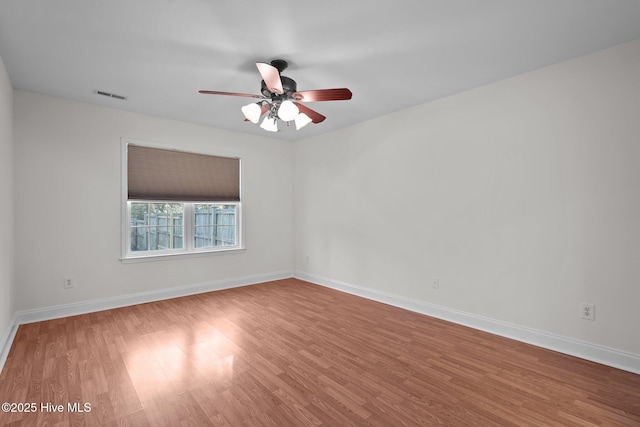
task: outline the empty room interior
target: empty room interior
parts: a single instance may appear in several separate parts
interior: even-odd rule
[[[213,426],[640,425],[640,3],[626,0],[460,1],[379,1],[365,5],[331,0],[313,4],[282,0],[262,2],[144,0],[0,1],[0,250],[0,426],[56,425]]]

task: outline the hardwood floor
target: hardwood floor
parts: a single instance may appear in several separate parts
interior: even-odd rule
[[[640,376],[442,321],[293,279],[279,281],[25,325],[18,331],[0,379],[0,402],[35,403],[35,413],[0,413],[0,425],[23,426],[39,425],[222,426],[336,426],[521,425],[543,426],[566,425],[640,425]]]

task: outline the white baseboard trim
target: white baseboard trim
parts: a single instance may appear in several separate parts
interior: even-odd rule
[[[215,281],[160,290],[30,310],[20,311],[14,314],[8,328],[0,341],[0,373],[4,365],[19,325],[139,304],[249,285],[292,277],[387,304],[519,341],[634,373],[640,374],[640,356],[593,344],[483,317],[405,297],[366,288],[298,271],[284,271],[266,274]]]
[[[640,375],[640,356],[601,346],[561,336],[492,319],[405,297],[362,287],[314,275],[300,271],[296,271],[293,277],[309,282],[369,299],[458,324],[562,353],[630,372]]]
[[[165,289],[138,293],[127,295],[80,302],[29,310],[19,311],[14,314],[8,329],[0,342],[0,373],[4,365],[19,325],[100,311],[163,300],[208,292],[245,286],[266,282],[285,279],[293,276],[293,271],[283,271],[264,274],[226,279]]]
[[[7,329],[4,333],[0,342],[0,371],[1,373],[3,368],[18,328],[16,321],[16,315],[14,314],[11,319]]]

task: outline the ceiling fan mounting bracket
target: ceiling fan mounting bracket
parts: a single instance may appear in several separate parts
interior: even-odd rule
[[[288,65],[287,61],[280,59],[276,59],[271,61],[271,65],[277,69],[278,69],[279,73],[282,73],[288,66]]]

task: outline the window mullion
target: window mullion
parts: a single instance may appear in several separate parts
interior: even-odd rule
[[[185,202],[183,210],[183,224],[184,246],[185,250],[190,251],[194,250],[194,219],[193,221],[194,213],[194,204]]]

